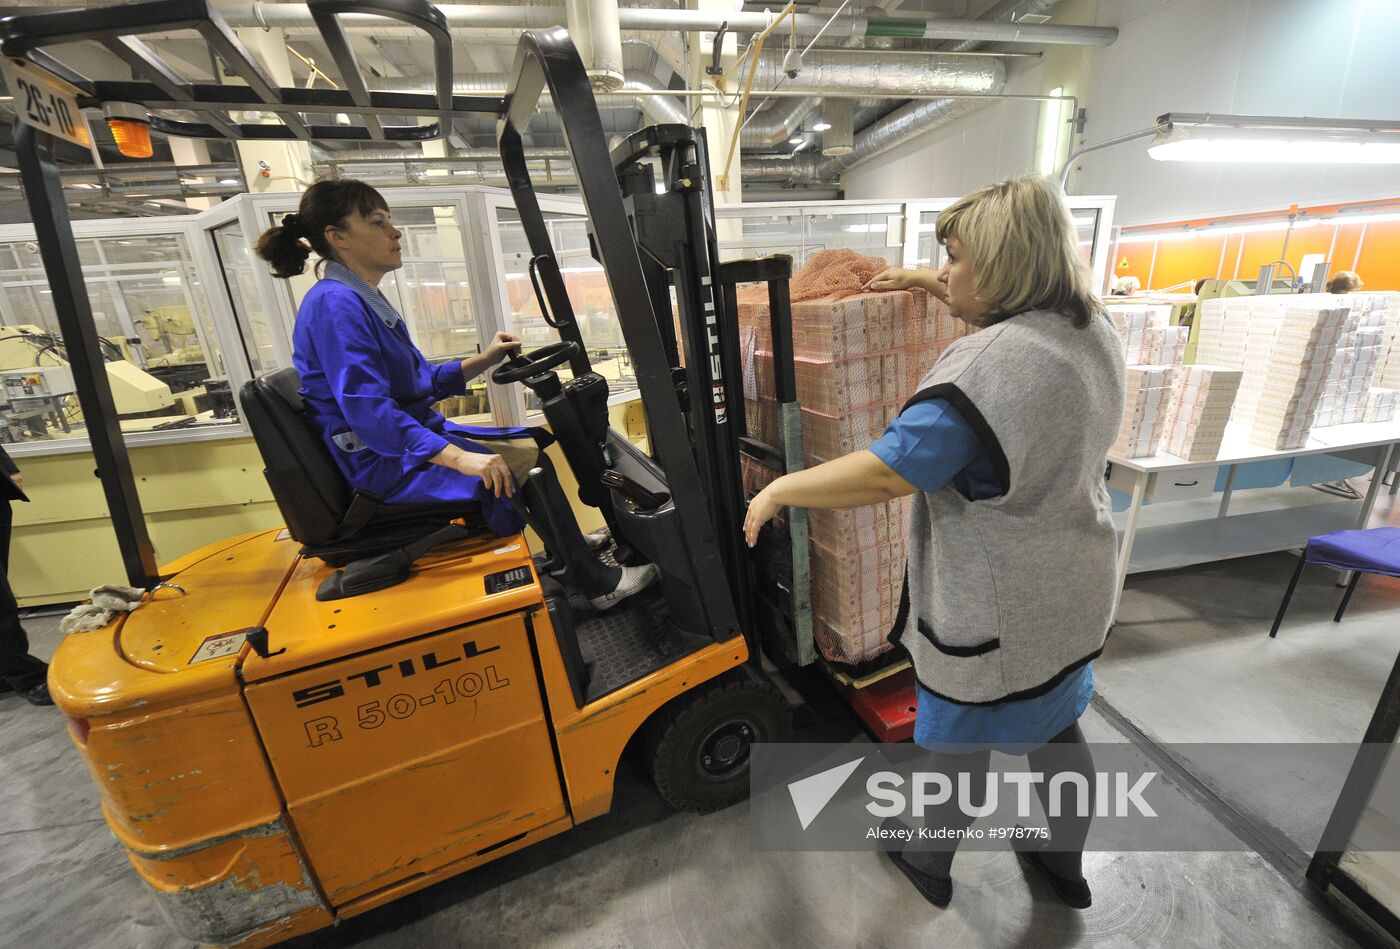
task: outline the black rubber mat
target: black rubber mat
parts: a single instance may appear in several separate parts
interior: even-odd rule
[[[578,623],[577,632],[581,653],[589,675],[587,699],[592,701],[678,660],[704,644],[699,637],[687,636],[670,624],[664,599],[657,588],[636,596],[610,611],[594,615]]]

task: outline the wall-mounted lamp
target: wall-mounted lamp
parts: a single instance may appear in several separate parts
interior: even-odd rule
[[[1160,161],[1199,161],[1232,162],[1400,164],[1400,133],[1320,129],[1247,127],[1186,127],[1175,125],[1157,134],[1148,148],[1149,156]]]
[[[1063,190],[1073,164],[1084,154],[1127,142],[1152,137],[1148,152],[1156,160],[1279,163],[1356,163],[1373,164],[1400,163],[1400,122],[1362,119],[1320,119],[1300,117],[1229,115],[1202,113],[1166,113],[1158,117],[1154,126],[1078,149],[1071,154],[1059,172],[1059,181]]]

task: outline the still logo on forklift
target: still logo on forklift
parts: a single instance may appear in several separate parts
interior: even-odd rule
[[[303,708],[344,696],[351,682],[360,681],[366,689],[374,689],[384,684],[388,678],[405,679],[417,675],[419,671],[428,672],[459,662],[464,658],[471,659],[499,650],[499,644],[481,648],[474,640],[462,643],[462,656],[448,654],[447,658],[440,658],[435,651],[427,651],[419,659],[407,658],[390,664],[377,666],[347,675],[343,677],[294,691],[292,696],[297,708]]]

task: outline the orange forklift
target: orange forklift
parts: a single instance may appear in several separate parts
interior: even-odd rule
[[[703,131],[677,125],[645,129],[610,151],[582,62],[563,29],[534,30],[523,35],[504,98],[453,95],[451,37],[445,17],[426,0],[313,0],[308,5],[343,78],[343,90],[276,88],[206,0],[146,0],[118,6],[20,15],[0,20],[0,53],[21,91],[16,141],[25,191],[129,582],[149,591],[141,607],[96,631],[68,636],[53,660],[49,686],[100,791],[105,819],[174,928],[193,942],[244,947],[267,945],[347,919],[608,812],[623,749],[639,746],[663,797],[678,808],[714,810],[747,795],[750,746],[787,735],[790,708],[757,668],[759,627],[781,662],[811,661],[810,623],[798,638],[763,600],[742,535],[741,451],[773,452],[744,438],[734,293],[738,282],[767,282],[783,393],[793,403],[786,258],[719,263]],[[443,136],[455,114],[494,114],[503,159],[532,250],[530,277],[559,342],[502,364],[495,381],[531,387],[580,485],[580,500],[603,511],[619,562],[655,562],[662,576],[656,590],[600,615],[537,571],[523,536],[491,536],[469,506],[388,505],[350,488],[303,417],[294,370],[282,369],[247,384],[239,400],[287,527],[228,539],[157,567],[121,436],[53,155],[55,138],[81,139],[72,110],[116,105],[158,133],[209,138],[418,141]],[[545,88],[554,100],[641,391],[654,455],[643,453],[607,425],[607,382],[591,369],[527,170],[522,134]],[[339,19],[344,14],[385,16],[419,28],[435,43],[435,92],[389,93],[368,90]],[[196,30],[242,85],[188,83],[138,37],[179,30]],[[45,48],[93,40],[125,60],[135,78],[103,79],[77,74]],[[247,109],[277,114],[281,124],[242,125],[232,116]],[[387,125],[389,116],[436,116],[430,125]],[[800,513],[791,550],[806,562]],[[802,457],[796,437],[779,463]]]

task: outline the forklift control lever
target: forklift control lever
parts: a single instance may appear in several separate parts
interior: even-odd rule
[[[635,504],[640,509],[650,511],[660,507],[669,500],[669,496],[651,491],[615,469],[605,469],[600,478],[605,486],[616,489]]]
[[[578,345],[571,341],[560,341],[537,349],[528,354],[520,354],[512,355],[492,372],[491,380],[497,384],[503,385],[522,381],[542,374],[572,359],[578,351]]]

